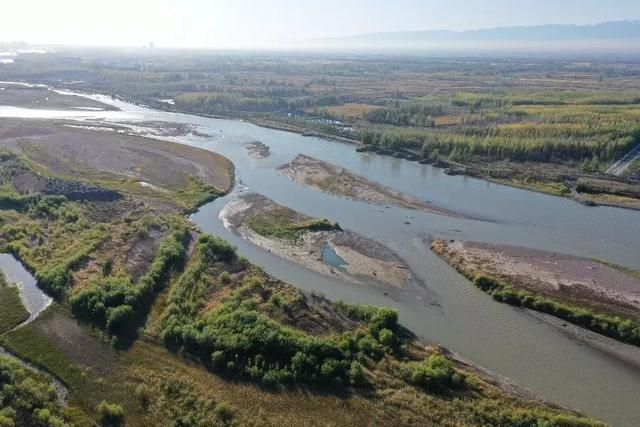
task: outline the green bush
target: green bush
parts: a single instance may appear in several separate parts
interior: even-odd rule
[[[159,247],[153,261],[149,272],[140,279],[139,283],[135,286],[128,280],[107,277],[102,286],[93,285],[83,290],[71,297],[70,301],[73,314],[77,317],[95,324],[115,336],[121,336],[131,332],[131,327],[136,325],[136,320],[145,315],[156,294],[158,293],[174,271],[178,270],[183,265],[186,255],[185,241],[188,234],[188,229],[180,224],[172,233]]]
[[[0,356],[0,426],[35,426],[64,427],[68,426],[62,414],[63,410],[58,403],[55,389],[49,384],[43,381],[42,377],[36,375],[10,359]]]
[[[146,385],[141,383],[136,387],[135,392],[136,397],[141,407],[146,410],[149,406],[151,399],[151,389]]]
[[[334,337],[316,337],[277,322],[258,310],[255,301],[246,295],[266,294],[266,285],[257,277],[250,276],[245,279],[244,285],[203,316],[201,312],[208,294],[208,286],[215,284],[208,276],[208,265],[233,258],[229,246],[218,239],[207,235],[202,235],[198,241],[193,259],[174,287],[163,316],[161,337],[169,348],[185,350],[212,364],[216,369],[243,376],[266,385],[295,382],[322,383],[346,382],[352,379],[358,384],[362,378],[359,365],[352,364],[360,351],[378,359],[383,355],[382,348],[376,337],[381,337],[388,344],[395,342],[395,332],[399,329],[396,310],[366,308],[369,325],[367,330]],[[271,297],[270,306],[285,307],[285,303],[281,297]]]
[[[523,290],[519,290],[494,278],[484,275],[477,275],[473,281],[474,285],[491,295],[495,300],[516,306],[520,306],[539,311],[555,316],[577,325],[601,334],[629,344],[640,345],[640,325],[632,320],[606,314],[596,313],[590,310],[558,302]]]
[[[121,405],[107,403],[106,401],[102,401],[97,408],[99,419],[102,426],[107,427],[118,427],[124,425],[124,411]]]
[[[414,385],[426,388],[431,391],[440,392],[444,392],[456,389],[461,389],[464,385],[464,377],[455,370],[453,362],[444,356],[439,354],[430,354],[424,361],[417,363],[408,363],[401,365],[401,376],[408,382]]]

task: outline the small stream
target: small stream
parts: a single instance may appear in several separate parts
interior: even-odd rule
[[[229,158],[236,167],[236,182],[283,205],[307,215],[331,220],[350,230],[388,246],[409,266],[415,278],[405,289],[389,289],[344,283],[313,272],[255,246],[226,229],[219,217],[221,209],[241,193],[237,190],[202,207],[191,219],[203,230],[222,237],[237,247],[240,254],[278,278],[310,291],[320,291],[333,300],[397,307],[401,322],[425,341],[440,344],[534,392],[618,426],[637,426],[640,419],[640,370],[570,338],[559,329],[539,321],[520,310],[494,301],[432,253],[426,242],[429,237],[500,243],[601,259],[640,270],[640,212],[606,207],[587,207],[570,200],[500,185],[464,176],[449,176],[439,169],[404,160],[367,153],[356,153],[353,146],[260,127],[242,121],[214,119],[150,109],[100,96],[91,98],[119,107],[121,111],[50,111],[0,107],[0,117],[62,118],[126,126],[136,133],[148,131],[151,136],[214,151]],[[456,218],[387,206],[374,206],[319,192],[291,181],[279,173],[278,167],[294,159],[300,153],[347,169],[370,180],[467,216]],[[197,133],[171,137],[157,136],[158,130],[144,126],[151,122],[179,123],[195,129]],[[247,155],[245,143],[259,142],[269,147],[269,157],[258,160]],[[343,264],[328,250],[323,252],[324,261],[337,268]]]

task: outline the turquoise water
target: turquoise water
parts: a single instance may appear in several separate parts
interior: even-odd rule
[[[336,253],[334,249],[328,243],[321,248],[322,259],[326,264],[331,266],[337,269],[342,271],[346,271],[345,266],[349,264]]]

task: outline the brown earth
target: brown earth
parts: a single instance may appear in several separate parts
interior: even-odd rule
[[[426,212],[454,216],[461,216],[453,212],[433,205],[392,189],[370,181],[363,177],[356,175],[345,169],[304,155],[298,155],[293,161],[280,167],[281,173],[297,183],[311,187],[323,192],[362,202],[378,205],[392,205],[404,208],[421,210]]]
[[[151,184],[161,188],[184,189],[188,186],[190,177],[198,177],[224,193],[233,186],[233,164],[226,158],[213,152],[174,143],[127,135],[121,133],[72,128],[56,123],[34,120],[8,119],[0,119],[0,146],[18,153],[28,153],[29,159],[44,166],[54,174],[74,179],[82,180],[91,177],[103,177],[107,179],[135,180]]]

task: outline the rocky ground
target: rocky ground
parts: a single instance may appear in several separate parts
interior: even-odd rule
[[[270,147],[258,141],[245,144],[245,148],[248,152],[249,156],[255,159],[262,159],[266,158],[270,156]]]

